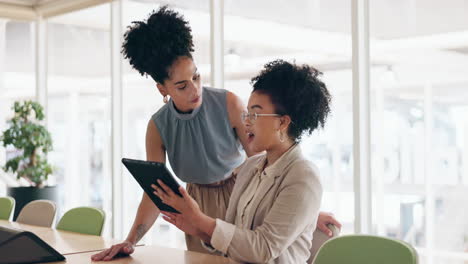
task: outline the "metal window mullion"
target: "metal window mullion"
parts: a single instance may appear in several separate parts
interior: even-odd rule
[[[375,142],[374,146],[375,148],[375,165],[372,171],[372,175],[375,175],[375,187],[374,194],[376,206],[374,208],[375,219],[376,233],[377,235],[386,236],[385,227],[385,186],[384,177],[385,173],[384,166],[385,159],[384,150],[385,135],[384,122],[384,99],[384,88],[380,84],[375,87],[375,101],[376,105],[375,118],[375,126],[373,130]]]
[[[210,76],[211,82],[212,87],[220,88],[224,88],[224,1],[214,0],[210,0],[210,52],[211,72]]]
[[[0,95],[4,95],[6,90],[5,81],[5,76],[6,44],[6,25],[8,21],[7,19],[0,19]],[[6,119],[7,115],[7,111],[1,111],[5,108],[4,104],[0,110],[0,131],[3,131],[3,123]],[[6,160],[6,153],[4,150],[0,152],[0,164],[5,164]],[[2,96],[0,96],[0,104],[4,103]],[[7,185],[0,182],[0,187],[5,186]],[[3,195],[2,189],[0,188],[0,195]]]
[[[425,223],[426,245],[427,249],[427,263],[430,264],[434,263],[433,251],[435,250],[434,246],[435,208],[435,197],[433,187],[433,156],[432,154],[433,150],[430,143],[433,142],[433,103],[432,84],[427,83],[424,88],[424,153],[425,189],[425,208],[426,212]]]
[[[47,86],[47,66],[48,68],[47,59],[48,55],[47,42],[47,21],[40,16],[39,15],[34,24],[33,30],[34,42],[35,72],[36,92],[36,101],[41,104],[44,108],[45,117],[44,122],[47,126],[48,114],[48,104],[47,95],[48,91]]]
[[[122,100],[122,57],[120,53],[120,49],[122,41],[122,0],[115,0],[110,5],[111,19],[110,23],[111,27],[110,29],[111,63],[111,134],[111,169],[112,203],[112,236],[116,239],[121,239],[123,231],[123,211],[122,207],[123,203],[123,198],[122,169],[120,161],[122,154],[122,109],[123,105]]]
[[[351,12],[352,23],[352,38],[353,92],[353,135],[354,175],[355,219],[355,233],[370,233],[372,228],[371,178],[370,139],[370,97],[369,78],[370,74],[369,51],[369,4],[368,0],[353,0]]]

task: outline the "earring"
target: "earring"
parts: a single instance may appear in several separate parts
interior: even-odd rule
[[[280,136],[279,139],[282,144],[285,140],[284,137],[284,136],[282,132],[280,132]]]
[[[166,105],[168,102],[168,97],[166,94],[163,98],[163,101]]]

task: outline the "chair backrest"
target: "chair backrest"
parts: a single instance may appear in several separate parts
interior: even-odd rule
[[[48,227],[52,227],[53,222],[55,218],[56,212],[56,207],[55,203],[49,200],[36,200],[30,202],[23,207],[20,212],[16,220],[17,222],[27,224]]]
[[[347,235],[335,238],[328,241],[320,248],[313,263],[316,264],[327,264],[331,263],[338,264],[373,264],[377,263],[382,264],[418,264],[418,257],[416,252],[412,246],[402,241],[378,236],[360,235]]]
[[[5,197],[0,197],[0,219],[3,220],[10,220],[11,216],[15,206],[15,202],[14,198],[7,196]]]
[[[316,254],[322,245],[330,239],[338,236],[340,232],[340,231],[336,226],[332,224],[328,224],[327,226],[332,232],[332,236],[330,237],[319,229],[317,228],[314,232],[313,234],[312,247],[310,250],[310,256],[307,262],[309,264],[311,264]]]
[[[57,225],[56,229],[93,235],[101,235],[105,219],[105,214],[103,210],[97,208],[89,207],[78,207],[68,210],[62,217]]]

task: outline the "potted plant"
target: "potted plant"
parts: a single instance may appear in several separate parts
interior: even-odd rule
[[[44,112],[43,108],[39,103],[32,101],[25,101],[23,102],[15,102],[12,108],[14,111],[14,116],[8,120],[8,128],[0,135],[0,140],[5,148],[9,148],[15,150],[8,153],[6,164],[1,168],[7,173],[12,172],[16,177],[18,182],[24,182],[18,186],[9,186],[7,191],[8,195],[16,199],[16,203],[13,220],[15,220],[22,208],[31,201],[39,199],[45,199],[57,201],[57,194],[55,186],[45,186],[49,175],[53,172],[52,167],[47,160],[47,153],[52,150],[52,140],[50,134],[46,128],[41,122],[44,118]]]

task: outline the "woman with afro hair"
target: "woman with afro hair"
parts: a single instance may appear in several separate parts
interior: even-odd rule
[[[226,90],[201,86],[201,77],[192,56],[194,48],[190,25],[181,15],[165,6],[152,12],[147,20],[132,22],[124,36],[122,52],[132,67],[144,76],[149,76],[155,81],[155,85],[162,96],[165,104],[148,121],[146,136],[146,160],[166,163],[166,153],[175,176],[187,183],[187,191],[199,205],[202,212],[211,217],[218,218],[224,217],[236,177],[234,172],[245,160],[245,153],[249,157],[257,153],[250,148],[241,115],[245,108],[240,98]],[[134,250],[134,246],[152,226],[160,212],[147,195],[143,194],[133,225],[125,241],[92,256],[92,260],[110,260],[118,254],[131,254]],[[187,250],[209,253],[203,246],[199,238],[191,235],[186,235]],[[331,232],[326,226],[329,222],[341,226],[330,213],[320,213],[318,228],[327,233]]]
[[[252,79],[253,90],[248,103],[248,111],[242,115],[247,129],[249,145],[253,151],[262,153],[248,158],[239,170],[226,214],[223,218],[211,217],[203,213],[196,201],[180,186],[181,197],[177,195],[169,188],[160,182],[161,188],[154,185],[155,193],[167,204],[178,210],[181,214],[176,214],[162,211],[164,219],[189,234],[197,236],[205,242],[206,246],[239,262],[254,263],[305,263],[309,258],[313,232],[316,226],[322,194],[322,189],[317,168],[304,157],[298,144],[303,134],[310,134],[318,128],[323,127],[330,110],[330,95],[325,85],[319,78],[320,72],[306,65],[300,66],[279,60],[267,64],[262,72]]]

